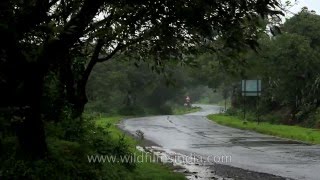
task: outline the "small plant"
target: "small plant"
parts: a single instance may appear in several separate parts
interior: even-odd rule
[[[141,140],[145,139],[144,138],[144,134],[141,130],[137,130],[136,133],[137,137]]]

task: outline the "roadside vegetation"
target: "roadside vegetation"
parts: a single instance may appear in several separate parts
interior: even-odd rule
[[[122,116],[105,118],[100,114],[85,114],[82,120],[66,120],[58,124],[46,123],[47,140],[48,144],[48,150],[50,154],[46,159],[31,161],[21,155],[21,151],[17,145],[14,136],[4,139],[4,147],[2,150],[1,163],[0,167],[7,171],[0,171],[0,176],[10,179],[23,179],[27,178],[38,179],[69,179],[73,177],[77,177],[77,179],[155,179],[185,179],[184,174],[174,173],[171,167],[162,164],[151,162],[152,158],[144,158],[146,161],[140,163],[140,161],[116,162],[89,162],[88,156],[103,156],[116,157],[118,161],[122,157],[136,157],[143,153],[137,150],[135,146],[140,143],[133,138],[123,134],[116,126],[123,118]],[[144,157],[148,155],[144,153]]]
[[[304,127],[284,125],[276,124],[272,124],[268,122],[263,122],[259,123],[256,121],[244,121],[242,117],[236,116],[232,116],[221,114],[215,114],[207,116],[209,119],[222,125],[228,126],[245,130],[250,130],[264,134],[295,140],[302,141],[307,143],[316,144],[320,144],[320,130],[318,129],[304,128]]]
[[[145,162],[140,162],[136,163],[133,171],[128,171],[127,174],[126,179],[155,179],[162,180],[166,179],[173,180],[182,180],[186,179],[184,175],[180,173],[174,173],[172,167],[163,164],[147,161],[143,161]],[[146,159],[151,159],[153,158],[150,153],[142,152],[136,149],[136,146],[142,144],[138,142],[140,141],[130,136],[125,135],[122,131],[118,129],[117,125],[120,121],[124,119],[124,117],[117,116],[119,117],[99,118],[96,121],[96,126],[103,128],[103,131],[111,134],[111,140],[117,142],[122,141],[126,144],[128,149],[130,149],[131,153],[135,153],[138,156],[143,154],[144,157],[151,157]]]
[[[223,107],[223,109],[228,109],[232,107],[231,105],[231,101],[229,97],[228,99],[224,100],[218,102],[217,105]]]
[[[175,107],[174,107],[173,111],[173,115],[181,115],[191,113],[196,112],[202,109],[199,107],[189,107],[181,106],[177,106]]]
[[[245,64],[243,67],[239,66],[229,69],[229,71],[222,71],[218,67],[216,71],[208,72],[202,72],[210,75],[212,79],[210,82],[215,82],[219,92],[225,99],[230,99],[230,103],[228,114],[234,116],[242,116],[245,110],[248,121],[259,116],[261,122],[282,125],[298,126],[315,129],[320,129],[320,73],[320,15],[308,10],[307,8],[303,8],[300,12],[288,19],[280,25],[281,33],[272,28],[268,30],[273,36],[264,34],[260,34],[259,42],[260,46],[256,51],[252,50],[242,54],[238,54]],[[262,81],[262,92],[260,97],[249,96],[243,97],[241,82],[243,79],[252,80],[258,79]],[[315,141],[320,138],[306,135],[298,133],[300,138],[310,142]],[[292,134],[297,132],[293,131],[300,129],[292,129]],[[219,104],[224,106],[224,102]]]

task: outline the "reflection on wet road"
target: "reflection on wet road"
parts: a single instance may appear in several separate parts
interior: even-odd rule
[[[137,118],[123,121],[122,126],[123,129],[133,134],[138,130],[143,132],[145,138],[154,142],[164,149],[185,154],[192,153],[205,157],[212,156],[220,156],[224,155],[232,157],[232,161],[225,165],[252,171],[266,173],[295,179],[320,180],[320,146],[310,145],[264,135],[248,131],[235,129],[219,125],[207,119],[206,115],[219,112],[220,107],[211,105],[201,105],[202,111],[185,115],[175,116],[161,116]]]

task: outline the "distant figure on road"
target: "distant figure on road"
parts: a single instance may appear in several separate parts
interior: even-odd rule
[[[184,106],[189,107],[191,107],[191,100],[189,96],[186,96],[185,101],[185,102]]]

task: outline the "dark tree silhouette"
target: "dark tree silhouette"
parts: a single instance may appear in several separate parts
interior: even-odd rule
[[[185,55],[198,52],[199,47],[214,50],[228,46],[233,48],[256,47],[257,34],[259,30],[259,19],[282,13],[276,9],[280,6],[278,0],[243,0],[237,1],[231,0],[205,1],[207,0],[191,1],[179,0],[175,1],[167,0],[152,1],[148,0],[94,0],[73,0],[69,1],[61,0],[38,0],[26,1],[4,0],[0,2],[0,32],[1,36],[0,49],[0,90],[1,100],[0,105],[5,112],[10,114],[10,120],[14,122],[19,141],[24,152],[34,158],[40,158],[46,156],[46,147],[43,123],[45,112],[43,108],[46,102],[44,101],[46,78],[51,72],[60,78],[62,99],[74,108],[73,118],[80,116],[87,101],[85,90],[86,84],[93,67],[98,63],[109,60],[115,55],[122,53],[126,53],[142,59],[145,58],[154,60],[152,68],[156,71],[161,72],[166,61],[170,58],[174,57],[183,63]]]

